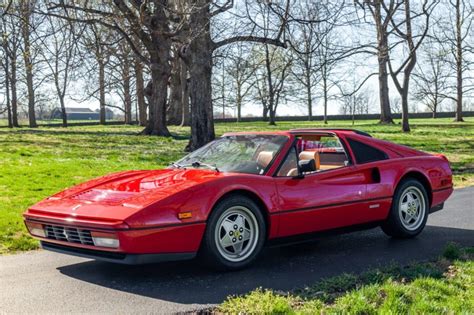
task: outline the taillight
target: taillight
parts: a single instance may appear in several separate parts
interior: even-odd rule
[[[39,237],[46,237],[46,235],[42,224],[30,222],[26,221],[26,225],[31,235],[32,235]]]
[[[119,241],[117,235],[113,233],[91,231],[91,235],[95,246],[113,248],[118,248],[119,246]]]

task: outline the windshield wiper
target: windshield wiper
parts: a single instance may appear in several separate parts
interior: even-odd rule
[[[184,166],[179,164],[179,163],[172,162],[172,163],[169,164],[169,165],[179,169],[179,168],[183,168]]]
[[[216,171],[216,172],[220,172],[217,166],[209,164],[199,161],[194,161],[193,163],[181,165],[177,164],[180,167],[188,167],[190,166],[196,168],[202,167],[206,167]]]

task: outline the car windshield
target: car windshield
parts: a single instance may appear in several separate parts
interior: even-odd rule
[[[264,174],[267,169],[274,158],[288,139],[288,137],[279,135],[234,135],[222,137],[195,151],[173,164],[172,167],[180,168],[184,167],[207,168],[222,172],[233,172],[253,174]]]

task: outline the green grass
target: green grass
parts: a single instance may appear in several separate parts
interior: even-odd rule
[[[170,127],[174,138],[136,136],[141,127],[133,126],[89,126],[85,127],[53,128],[44,127],[37,129],[22,128],[10,130],[6,128],[0,128],[0,253],[5,253],[38,248],[38,243],[28,237],[22,221],[21,214],[29,206],[51,194],[73,185],[94,177],[121,170],[162,168],[183,155],[189,133],[189,128]],[[408,145],[430,152],[443,153],[450,159],[455,175],[455,185],[459,187],[474,184],[474,119],[469,117],[465,123],[452,123],[450,119],[433,119],[411,120],[412,132],[408,134],[400,133],[400,125],[386,126],[379,125],[374,121],[357,121],[354,127],[368,132],[377,137]],[[216,124],[216,132],[218,136],[227,131],[272,130],[283,130],[293,128],[323,126],[320,122],[279,122],[277,126],[269,126],[261,121],[250,123],[238,123]],[[329,122],[328,127],[352,127],[350,122],[344,121]]]
[[[394,265],[386,268],[372,270],[361,275],[345,274],[333,278],[325,279],[313,286],[294,290],[290,292],[277,292],[270,290],[258,289],[244,296],[230,297],[213,312],[229,314],[454,314],[468,314],[474,311],[474,253],[473,248],[460,248],[452,243],[446,251],[451,252],[455,246],[459,256],[451,260],[444,256],[437,261],[414,264],[403,267]]]

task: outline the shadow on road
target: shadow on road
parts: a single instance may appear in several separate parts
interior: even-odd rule
[[[324,238],[314,242],[277,248],[266,248],[256,263],[248,269],[235,272],[215,272],[202,267],[195,261],[191,261],[140,266],[125,266],[93,261],[59,267],[59,271],[65,275],[76,279],[112,289],[172,302],[187,304],[195,303],[204,304],[219,303],[229,295],[242,294],[259,287],[281,290],[288,290],[314,283],[322,278],[352,272],[361,272],[370,268],[382,266],[392,263],[404,264],[432,259],[441,254],[443,248],[447,242],[454,241],[466,246],[474,246],[474,230],[427,226],[424,232],[413,240],[396,240],[387,237],[378,229]]]

